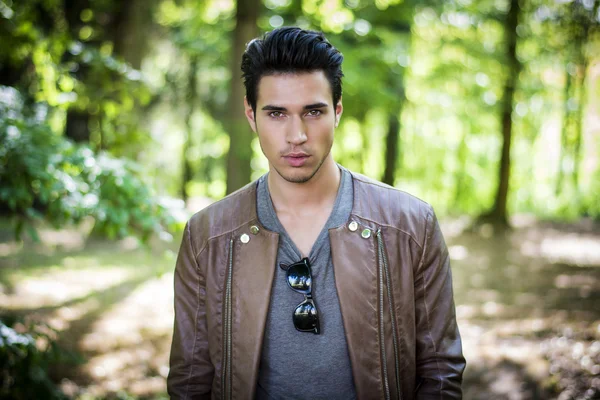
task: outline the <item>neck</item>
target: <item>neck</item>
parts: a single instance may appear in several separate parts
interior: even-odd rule
[[[333,204],[336,198],[341,178],[341,171],[330,155],[322,165],[318,172],[308,181],[303,183],[295,183],[289,182],[282,178],[277,172],[272,169],[268,176],[269,191],[276,211],[297,214],[303,214],[309,211]]]

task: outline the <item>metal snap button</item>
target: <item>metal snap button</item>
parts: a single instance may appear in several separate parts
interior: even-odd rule
[[[351,221],[348,226],[348,228],[349,230],[354,232],[355,231],[358,229],[358,223],[355,221]]]
[[[240,238],[241,242],[245,244],[249,242],[250,238],[245,232],[244,234],[242,234]]]
[[[366,229],[362,231],[361,236],[366,239],[367,239],[371,237],[371,231],[370,229]]]
[[[258,226],[254,225],[250,227],[250,232],[255,235],[258,234],[259,230],[260,230]]]

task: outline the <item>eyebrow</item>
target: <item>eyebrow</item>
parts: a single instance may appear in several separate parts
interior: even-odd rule
[[[312,104],[306,105],[302,108],[305,110],[309,110],[323,108],[328,107],[328,104],[321,102],[320,102]],[[265,105],[262,109],[262,110],[269,111],[288,111],[287,108],[279,106],[271,105]]]

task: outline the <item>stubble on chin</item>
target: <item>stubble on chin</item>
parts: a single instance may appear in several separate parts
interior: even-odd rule
[[[314,175],[318,172],[319,168],[315,169],[313,172],[308,175],[292,176],[287,175],[282,173],[278,168],[274,167],[275,170],[280,177],[286,181],[292,183],[297,183],[299,184],[308,182]]]

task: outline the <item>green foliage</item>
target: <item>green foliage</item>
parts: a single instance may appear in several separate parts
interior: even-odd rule
[[[59,400],[68,399],[53,382],[48,375],[48,371],[53,364],[60,363],[74,363],[81,362],[80,357],[61,348],[55,342],[55,332],[49,326],[42,324],[30,327],[26,333],[20,333],[0,320],[0,399],[21,400],[38,399]],[[19,323],[21,329],[25,327]]]
[[[32,236],[36,237],[32,222],[42,218],[58,228],[69,223],[78,223],[85,217],[92,216],[96,222],[94,230],[111,238],[138,235],[145,241],[152,234],[165,235],[165,228],[176,222],[168,207],[157,198],[142,178],[141,168],[131,161],[115,158],[104,152],[95,153],[86,145],[77,145],[65,138],[54,134],[46,122],[38,118],[24,116],[19,106],[19,94],[13,89],[0,87],[1,92],[8,101],[0,104],[0,169],[0,209],[15,216],[16,237],[20,236],[25,226]],[[38,113],[43,106],[38,106]]]
[[[87,140],[92,149],[104,149],[115,155],[133,157],[138,153],[138,147],[150,138],[144,128],[141,110],[151,102],[153,95],[142,74],[124,60],[123,55],[115,54],[116,29],[109,24],[117,20],[119,8],[114,0],[91,1],[88,9],[76,3],[70,10],[62,2],[34,0],[22,2],[10,2],[0,8],[0,62],[1,84],[17,88],[28,104],[43,103],[51,107],[50,114],[53,114],[52,129],[56,132],[65,131],[66,115],[52,111],[72,111],[89,116],[89,121],[83,129],[88,136]]]
[[[135,157],[139,152],[139,148],[151,138],[144,128],[142,111],[141,107],[148,105],[154,96],[141,73],[112,54],[110,46],[97,48],[77,41],[71,43],[67,52],[62,56],[68,60],[65,66],[76,71],[85,71],[85,77],[73,72],[62,79],[61,82],[73,82],[72,90],[61,95],[69,101],[64,105],[73,110],[90,114],[89,133],[89,144],[94,149],[104,149],[117,156]],[[71,83],[60,85],[61,89],[71,89]]]
[[[189,0],[177,1],[165,0],[160,3],[155,14],[155,21],[166,33],[173,50],[172,56],[163,62],[152,66],[154,73],[162,78],[160,89],[161,101],[168,113],[160,115],[161,120],[171,120],[170,124],[177,127],[164,135],[164,140],[173,140],[173,130],[180,131],[184,135],[181,154],[182,161],[174,164],[172,157],[164,158],[166,154],[156,154],[159,163],[169,165],[170,174],[181,173],[179,169],[173,169],[172,165],[180,165],[187,161],[193,171],[192,182],[183,182],[190,196],[205,196],[218,198],[224,195],[226,175],[225,167],[228,145],[228,137],[225,126],[230,115],[226,107],[229,96],[228,92],[231,79],[230,63],[231,49],[231,35],[235,25],[235,9],[233,1],[197,1]],[[166,183],[171,190],[181,187],[179,179],[174,180],[169,176]]]
[[[492,206],[498,185],[499,154],[502,145],[500,114],[507,72],[504,24],[510,2],[506,0],[450,0],[443,2],[406,0],[302,0],[265,0],[257,22],[262,33],[284,24],[322,30],[344,54],[344,115],[336,135],[334,155],[340,163],[378,179],[382,176],[389,116],[401,116],[395,185],[434,203],[440,213],[482,213]],[[88,115],[89,140],[86,147],[132,158],[154,172],[153,183],[156,189],[178,195],[185,186],[189,195],[219,197],[224,193],[228,136],[225,128],[232,115],[227,108],[231,79],[239,79],[239,70],[231,65],[232,35],[236,22],[235,0],[157,0],[148,5],[153,15],[153,34],[147,38],[150,49],[141,67],[128,64],[115,22],[128,12],[126,3],[109,0],[84,2],[68,9],[62,1],[5,2],[0,11],[0,83],[17,88],[32,114],[37,112],[33,104],[41,104],[50,133],[61,136],[73,111]],[[593,68],[597,60],[599,38],[598,1],[571,1],[531,0],[519,3],[523,13],[517,29],[517,55],[522,67],[514,97],[512,163],[508,212],[528,212],[561,218],[599,214],[596,204],[599,143],[594,139],[598,105],[598,79]],[[262,175],[268,167],[255,140],[253,144],[252,177]],[[121,211],[123,204],[113,204],[106,216],[114,226],[132,218],[132,212]],[[114,176],[104,182],[111,196],[125,191]],[[572,78],[572,90],[566,89],[568,76]],[[182,179],[184,160],[189,170]],[[112,234],[119,235],[120,228],[111,228]],[[561,145],[561,125],[566,133]],[[28,191],[21,188],[17,198]]]

